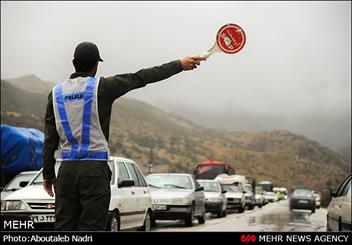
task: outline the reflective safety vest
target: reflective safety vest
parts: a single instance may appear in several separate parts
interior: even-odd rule
[[[57,131],[60,137],[59,146],[55,156],[61,156],[60,160],[67,161],[94,160],[105,160],[109,159],[109,153],[108,144],[102,131],[99,119],[98,109],[97,92],[100,79],[93,77],[78,77],[64,82],[54,87],[53,92],[53,104],[56,126]]]

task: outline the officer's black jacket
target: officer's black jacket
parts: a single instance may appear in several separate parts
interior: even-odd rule
[[[109,140],[109,128],[112,104],[118,98],[130,91],[134,89],[140,88],[145,86],[149,83],[160,81],[180,72],[183,70],[179,59],[165,64],[141,70],[135,73],[122,74],[109,77],[101,77],[98,89],[98,107],[99,117],[102,129],[107,141]],[[48,101],[45,118],[45,140],[43,150],[43,158],[44,162],[43,177],[45,179],[50,179],[55,178],[55,174],[54,167],[55,163],[54,152],[57,150],[60,138],[56,129],[55,118],[53,109],[52,94],[51,91],[48,97]],[[85,73],[73,73],[69,78],[84,77],[89,76]]]

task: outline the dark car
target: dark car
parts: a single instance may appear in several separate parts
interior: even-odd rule
[[[315,213],[316,205],[315,198],[311,190],[307,189],[295,189],[292,194],[290,200],[289,206],[290,210],[295,209],[304,209],[311,210],[312,213]]]

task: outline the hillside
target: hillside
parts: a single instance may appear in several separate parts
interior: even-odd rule
[[[351,163],[351,145],[348,146],[340,149],[339,148],[338,152],[347,162]]]
[[[209,158],[226,161],[234,166],[239,174],[256,177],[258,181],[268,179],[273,181],[275,185],[290,187],[297,184],[302,184],[318,190],[326,184],[336,187],[337,183],[351,170],[351,166],[338,154],[305,137],[293,134],[287,131],[277,131],[253,133],[241,132],[231,132],[223,130],[212,130],[201,127],[178,116],[162,111],[143,102],[131,99],[121,98],[114,103],[110,131],[110,147],[112,154],[125,156],[134,159],[144,171],[149,157],[151,148],[153,148],[154,172],[190,172],[195,162],[207,160]],[[43,130],[43,122],[47,97],[47,93],[32,93],[28,89],[24,90],[16,87],[14,82],[10,83],[1,80],[1,123],[6,123],[17,126],[34,127]]]
[[[5,80],[12,85],[27,91],[35,93],[44,93],[46,94],[50,92],[48,91],[51,91],[55,84],[51,82],[47,81],[42,81],[41,79],[34,75],[29,75],[20,77],[17,78]]]

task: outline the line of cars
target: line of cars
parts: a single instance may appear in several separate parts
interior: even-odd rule
[[[244,176],[221,174],[214,180],[208,179],[196,179],[192,174],[178,174],[174,173],[160,174],[151,174],[145,177],[135,162],[129,159],[117,157],[112,157],[108,163],[112,172],[111,187],[111,198],[107,222],[107,230],[114,231],[130,229],[149,231],[157,220],[181,219],[185,221],[185,226],[192,226],[195,219],[201,224],[206,222],[206,212],[211,212],[220,218],[226,216],[229,210],[236,209],[240,212],[244,211],[247,205],[249,210],[256,206],[261,207],[275,198],[269,198],[262,185],[258,184],[253,189]],[[42,185],[43,181],[42,172],[32,173],[28,184],[28,178],[23,180],[22,175],[12,181],[9,186],[13,184],[16,188],[10,188],[14,192],[3,198],[2,192],[1,209],[1,220],[12,219],[32,220],[36,229],[52,230],[55,219],[55,200],[44,191]],[[327,224],[327,230],[351,230],[351,174],[343,182],[336,193],[329,192],[332,198],[328,208]],[[312,191],[296,188],[290,199],[290,209],[308,207],[315,213],[315,206],[319,207],[317,199]],[[277,189],[283,193],[279,199],[286,199],[285,189]],[[59,167],[59,162],[55,167],[56,172]],[[308,195],[310,198],[301,198]],[[275,187],[273,192],[275,197]]]
[[[209,188],[205,182],[199,182],[190,174],[152,174],[145,177],[135,162],[129,159],[117,157],[111,157],[108,163],[112,173],[111,184],[111,197],[106,229],[112,231],[135,229],[149,231],[156,220],[171,219],[183,219],[187,227],[193,225],[194,218],[201,224],[206,221],[206,211],[214,211],[220,216],[226,216],[226,199],[224,195],[225,192],[221,190],[219,183],[214,181]],[[1,220],[33,220],[35,229],[42,230],[53,230],[55,219],[55,199],[47,194],[42,187],[43,181],[42,169],[36,173],[26,186],[10,194],[2,199],[1,206]],[[59,171],[60,161],[55,166],[56,173]],[[217,210],[219,200],[222,204],[221,211]],[[216,190],[212,188],[217,185]]]
[[[228,210],[237,209],[241,212],[245,211],[245,206],[252,210],[256,204],[260,207],[265,204],[263,192],[259,187],[253,191],[251,185],[245,181],[245,176],[236,176],[220,175],[216,180],[206,179],[195,179],[195,175],[189,174],[172,173],[150,174],[145,177],[135,162],[129,159],[117,157],[111,157],[108,163],[112,172],[111,187],[111,197],[107,222],[107,230],[112,231],[131,229],[136,229],[148,231],[156,224],[156,220],[184,220],[186,226],[192,226],[195,219],[201,224],[206,223],[206,213],[210,212],[220,218],[227,215]],[[21,183],[22,188],[1,199],[1,220],[15,219],[26,220],[32,220],[36,228],[40,230],[54,230],[55,212],[55,199],[47,194],[42,187],[43,179],[42,170],[32,174],[32,178],[29,182],[19,181],[22,177],[13,182]],[[55,164],[55,171],[58,172],[60,163]]]
[[[260,207],[264,204],[263,192],[257,190],[253,193],[251,185],[242,181],[234,183],[233,179],[229,181],[232,177],[221,176],[215,180],[196,180],[193,174],[168,173],[158,174],[151,174],[145,177],[135,162],[129,159],[117,157],[112,157],[108,163],[112,172],[111,187],[111,197],[107,222],[107,230],[114,231],[129,229],[138,229],[148,231],[156,224],[156,220],[184,220],[186,226],[192,226],[195,219],[202,225],[206,220],[206,212],[214,213],[219,218],[226,216],[229,209],[238,209],[242,213],[247,205],[252,210],[256,204]],[[12,181],[22,188],[4,197],[2,192],[1,213],[2,220],[13,219],[32,220],[36,228],[40,230],[54,230],[55,212],[55,199],[47,194],[42,187],[43,180],[42,171],[31,172],[31,180],[23,181],[23,173]],[[60,162],[55,165],[55,171],[58,172]]]

